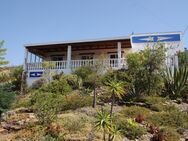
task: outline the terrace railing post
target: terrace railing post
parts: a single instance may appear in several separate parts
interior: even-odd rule
[[[71,45],[68,45],[67,50],[67,67],[66,67],[69,71],[71,68]]]
[[[121,66],[121,42],[118,42],[117,45],[118,59],[118,67],[120,70]]]
[[[24,62],[24,71],[27,71],[27,67],[28,59],[28,49],[25,49],[25,53]]]

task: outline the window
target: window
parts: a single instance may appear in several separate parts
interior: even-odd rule
[[[109,58],[111,59],[115,59],[118,58],[118,54],[116,53],[112,53],[114,54],[109,54]]]
[[[51,61],[60,61],[64,60],[63,56],[51,56]]]
[[[118,53],[109,53],[109,59],[118,59]],[[123,53],[121,53],[121,59],[123,57]]]
[[[89,60],[93,59],[93,55],[82,55],[81,58],[81,60]]]

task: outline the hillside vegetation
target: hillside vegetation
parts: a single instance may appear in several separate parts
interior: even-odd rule
[[[21,67],[16,68],[11,71],[6,73],[6,78],[1,74],[1,79],[6,81],[1,81],[0,94],[0,109],[1,113],[0,140],[6,141],[10,140],[15,141],[127,141],[131,140],[146,141],[182,141],[188,138],[188,73],[187,52],[178,53],[179,59],[179,68],[165,66],[165,50],[162,44],[158,44],[152,47],[147,47],[144,51],[136,53],[130,53],[126,55],[128,68],[129,69],[113,70],[108,67],[104,73],[103,64],[97,63],[92,67],[88,66],[82,67],[74,70],[72,74],[58,74],[50,76],[54,79],[49,79],[49,75],[45,75],[40,79],[33,83],[32,87],[26,87],[22,75],[23,71]],[[21,85],[25,87],[20,95]],[[50,69],[44,74],[51,74]]]

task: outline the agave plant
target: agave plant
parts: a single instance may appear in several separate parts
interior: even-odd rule
[[[101,109],[97,114],[96,120],[97,119],[95,122],[95,127],[99,129],[103,130],[103,140],[106,141],[106,133],[109,132],[109,131],[111,127],[111,123],[110,114],[106,111],[103,109]]]
[[[188,74],[188,68],[186,66],[182,66],[179,68],[175,68],[177,67],[171,68],[167,68],[165,74],[164,79],[165,93],[167,96],[168,94],[170,98],[175,99],[176,99],[176,98],[181,96],[185,90],[187,86]]]

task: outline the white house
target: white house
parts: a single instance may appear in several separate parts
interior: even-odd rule
[[[105,64],[105,65],[114,69],[120,69],[126,67],[126,62],[125,58],[126,54],[130,51],[138,51],[143,50],[146,45],[152,45],[158,42],[164,43],[164,44],[167,49],[167,57],[168,55],[167,64],[169,65],[173,65],[177,62],[176,59],[176,53],[184,50],[182,42],[182,32],[170,32],[166,33],[159,33],[137,34],[131,35],[124,37],[120,37],[101,39],[88,40],[70,41],[39,44],[29,44],[25,45],[25,58],[24,69],[27,75],[27,82],[30,86],[35,80],[39,79],[42,75],[44,70],[43,63],[45,61],[53,62],[54,65],[49,69],[59,72],[63,71],[65,73],[69,73],[76,68],[87,65],[88,66],[92,66],[97,60]]]

